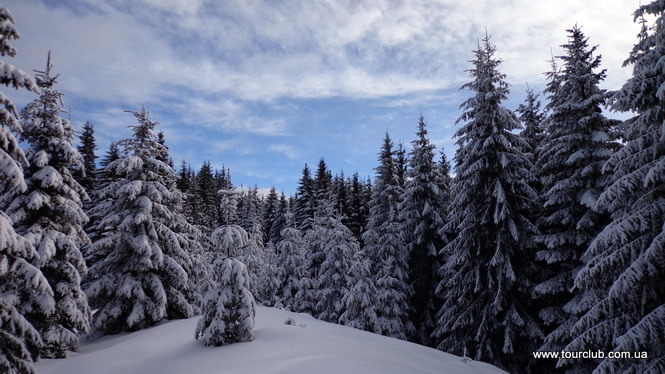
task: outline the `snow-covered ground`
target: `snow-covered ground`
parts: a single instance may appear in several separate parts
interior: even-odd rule
[[[186,320],[172,321],[138,332],[101,338],[82,343],[79,353],[71,353],[67,359],[53,360],[41,360],[36,363],[37,374],[56,373],[60,374],[147,373],[192,373],[196,374],[211,373],[273,374],[280,373],[298,374],[329,373],[367,373],[388,374],[392,373],[481,374],[497,374],[505,372],[487,364],[469,360],[465,362],[459,357],[411,343],[317,320],[308,315],[259,306],[256,318],[255,341],[247,343],[241,343],[220,347],[206,347],[199,341],[193,340],[197,317]],[[295,320],[295,326],[284,324],[289,317]]]

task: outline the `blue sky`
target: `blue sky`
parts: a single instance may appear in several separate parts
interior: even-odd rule
[[[207,159],[216,167],[230,166],[234,184],[264,188],[274,186],[288,194],[293,194],[305,162],[314,167],[323,156],[332,171],[372,176],[384,131],[409,148],[421,111],[428,123],[431,140],[451,158],[455,151],[453,135],[460,105],[469,93],[458,89],[466,80],[472,52],[486,28],[496,46],[512,90],[507,106],[514,109],[523,100],[526,84],[541,91],[551,54],[561,54],[559,46],[566,41],[566,29],[578,24],[598,49],[608,74],[603,88],[616,89],[630,76],[630,69],[621,67],[635,40],[638,29],[631,17],[640,0],[555,0],[375,1],[163,0],[7,0],[2,3],[13,13],[21,38],[13,43],[20,54],[6,60],[27,72],[43,69],[49,49],[66,108],[72,107],[72,121],[78,129],[88,119],[95,124],[100,155],[105,152],[110,141],[127,137],[134,117],[124,112],[145,106],[164,132],[176,166],[184,159],[196,169]],[[6,92],[20,107],[34,98],[27,93]]]

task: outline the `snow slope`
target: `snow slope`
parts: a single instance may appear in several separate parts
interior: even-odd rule
[[[57,373],[61,374],[146,373],[233,373],[252,374],[301,373],[388,374],[392,373],[481,374],[497,374],[505,372],[487,364],[469,360],[465,362],[459,357],[411,343],[317,320],[308,315],[259,306],[257,311],[254,341],[219,347],[204,347],[202,343],[194,340],[195,327],[199,317],[167,322],[152,328],[133,333],[104,337],[82,343],[79,353],[70,353],[68,359],[52,360],[41,360],[36,363],[37,374]],[[289,316],[295,320],[296,326],[284,324]]]

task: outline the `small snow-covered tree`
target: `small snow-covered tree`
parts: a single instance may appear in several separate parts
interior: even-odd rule
[[[641,21],[643,26],[636,43],[624,65],[633,65],[633,76],[609,99],[612,110],[631,112],[635,115],[624,123],[625,146],[609,158],[602,171],[613,177],[613,183],[602,192],[595,204],[595,210],[612,213],[612,220],[593,240],[584,255],[585,264],[575,278],[575,288],[600,293],[601,300],[588,306],[589,310],[574,324],[571,332],[572,340],[564,349],[573,351],[594,350],[621,352],[648,352],[647,358],[611,358],[606,355],[594,369],[594,373],[632,373],[653,374],[665,372],[665,140],[665,16],[665,1],[654,1],[637,9],[635,19]],[[579,366],[580,362],[572,359],[560,359],[559,367]],[[654,19],[650,26],[646,19]]]
[[[449,277],[438,286],[444,303],[438,316],[438,327],[434,334],[439,342],[438,348],[459,355],[465,354],[474,359],[488,362],[515,372],[524,371],[529,357],[515,353],[531,351],[542,336],[536,316],[531,313],[530,306],[533,266],[529,243],[536,229],[524,215],[537,196],[529,184],[532,179],[530,162],[520,150],[525,142],[513,132],[520,126],[514,113],[501,105],[509,92],[505,77],[498,69],[500,61],[493,56],[496,49],[486,35],[475,52],[474,67],[468,71],[474,80],[462,86],[471,90],[474,94],[461,105],[464,111],[458,122],[465,122],[456,132],[458,148],[455,157],[457,176],[453,187],[448,226],[457,234],[442,250],[448,256],[443,270]]]
[[[248,276],[246,268],[242,262],[233,258],[224,258],[215,261],[209,271],[209,276],[219,284],[206,293],[203,303],[202,310],[203,315],[197,324],[195,335],[196,339],[202,339],[206,346],[218,346],[241,342],[247,342],[253,340],[254,336],[253,332],[255,312],[255,304],[254,299],[248,288]]]
[[[8,373],[35,373],[31,362],[38,358],[39,351],[43,344],[39,333],[26,318],[27,314],[48,316],[54,312],[55,306],[52,289],[40,270],[31,264],[39,261],[39,255],[28,241],[16,233],[9,218],[5,213],[6,204],[18,194],[23,193],[26,189],[21,163],[26,163],[25,156],[11,131],[19,133],[23,130],[17,118],[16,107],[9,98],[0,91],[0,192],[0,250],[0,371]],[[10,40],[19,38],[18,32],[14,26],[14,18],[6,8],[0,6],[0,56],[15,56],[17,50],[10,44]],[[16,88],[24,88],[38,93],[38,88],[34,81],[24,72],[5,62],[0,59],[0,84]]]
[[[237,192],[232,190],[220,190],[221,200],[221,215],[225,220],[226,224],[218,228],[213,232],[212,243],[219,258],[215,260],[210,269],[208,275],[216,284],[205,295],[202,307],[202,318],[198,321],[195,333],[195,339],[202,339],[206,346],[218,346],[240,342],[245,342],[253,340],[253,334],[255,311],[256,307],[254,298],[249,290],[249,278],[246,266],[238,260],[230,257],[247,244],[248,238],[247,234],[242,227],[230,224],[230,218],[234,216],[237,205]]]
[[[73,146],[74,130],[69,120],[62,118],[61,99],[63,95],[54,88],[57,77],[51,76],[50,52],[45,71],[37,73],[36,80],[41,90],[40,97],[30,103],[21,111],[22,139],[29,145],[26,154],[29,165],[25,169],[26,191],[16,196],[6,210],[13,222],[17,232],[25,237],[39,253],[39,260],[36,264],[45,276],[53,289],[56,303],[55,313],[48,315],[28,315],[27,317],[39,331],[45,344],[40,355],[46,357],[63,358],[68,350],[75,351],[78,347],[78,335],[89,331],[90,311],[87,300],[81,288],[80,279],[87,269],[80,247],[90,242],[82,227],[88,220],[82,208],[82,200],[88,198],[84,188],[75,180],[70,171],[73,166],[82,167],[83,159]]]
[[[115,177],[100,193],[100,199],[111,203],[105,208],[106,214],[98,225],[109,230],[91,245],[90,252],[98,260],[90,267],[84,288],[92,306],[97,309],[93,317],[93,329],[96,333],[113,334],[125,331],[133,331],[153,325],[165,318],[186,318],[191,316],[193,311],[188,299],[188,272],[192,266],[190,254],[184,243],[188,240],[180,224],[184,219],[177,209],[180,194],[175,187],[175,172],[170,166],[159,159],[163,149],[152,132],[158,123],[149,119],[149,113],[143,108],[139,112],[131,111],[139,124],[130,127],[134,136],[121,142],[125,149],[125,155],[110,163],[104,170]]]

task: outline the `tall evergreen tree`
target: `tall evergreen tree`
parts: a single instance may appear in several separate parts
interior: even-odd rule
[[[276,220],[279,208],[279,197],[275,188],[273,185],[270,190],[263,203],[262,212],[263,222],[262,220],[263,236],[263,241],[266,243],[271,242],[276,245],[277,233],[272,228]]]
[[[535,239],[545,247],[537,252],[537,259],[547,264],[547,279],[535,288],[538,304],[543,307],[540,313],[548,335],[542,350],[561,350],[571,338],[571,328],[580,316],[600,296],[591,292],[571,292],[574,277],[583,265],[582,255],[593,239],[607,222],[608,217],[593,211],[596,200],[608,182],[608,176],[602,175],[602,166],[618,146],[613,140],[613,131],[616,121],[607,119],[601,112],[607,96],[606,92],[598,87],[605,75],[605,71],[595,72],[600,64],[600,56],[594,56],[595,47],[589,49],[586,37],[578,27],[568,30],[569,42],[563,45],[566,55],[559,58],[563,61],[562,69],[555,82],[556,91],[549,91],[549,113],[547,135],[535,168],[542,185],[540,218],[538,224],[542,234]]]
[[[27,190],[17,195],[6,210],[14,223],[17,232],[25,237],[39,253],[39,260],[36,264],[40,269],[53,289],[56,305],[55,313],[47,316],[39,312],[27,317],[41,334],[45,344],[40,355],[46,357],[63,358],[68,350],[75,351],[78,347],[78,334],[88,333],[90,314],[87,300],[81,288],[80,279],[87,269],[80,247],[90,242],[82,227],[88,220],[82,208],[82,200],[89,198],[82,186],[75,180],[70,171],[72,166],[83,167],[83,159],[73,146],[74,130],[69,120],[62,118],[61,100],[63,95],[55,89],[57,76],[51,76],[50,52],[45,71],[36,73],[36,81],[41,90],[40,97],[29,103],[21,112],[22,138],[29,146],[26,154],[29,165],[25,170]]]
[[[94,135],[94,126],[90,121],[86,121],[83,126],[83,130],[79,138],[80,144],[76,147],[83,159],[83,163],[82,167],[75,166],[72,173],[80,185],[90,194],[93,190],[96,177],[96,161],[97,157],[95,153],[97,149],[96,142]]]
[[[323,158],[322,157],[319,161],[313,182],[314,184],[315,211],[319,212],[327,208],[324,202],[331,200],[332,196],[332,175]]]
[[[305,264],[305,244],[303,240],[301,232],[296,228],[292,213],[289,211],[286,215],[286,226],[282,231],[282,239],[277,245],[277,277],[279,286],[278,295],[281,304],[285,307],[293,311],[298,311],[298,302],[295,297],[300,289],[300,283],[306,272]]]
[[[527,95],[524,103],[519,105],[516,111],[519,115],[519,119],[523,128],[519,135],[525,140],[527,147],[521,151],[530,156],[530,163],[534,164],[538,158],[542,144],[546,134],[544,125],[545,117],[541,110],[541,104],[536,93],[532,89],[527,89],[526,92]]]
[[[410,300],[412,311],[410,319],[415,328],[415,336],[410,336],[409,339],[425,345],[431,345],[430,336],[433,331],[436,311],[432,302],[437,284],[434,283],[439,249],[446,243],[446,238],[442,236],[445,219],[445,210],[441,196],[444,192],[439,189],[440,171],[434,160],[434,146],[427,137],[426,123],[422,114],[419,119],[417,134],[418,138],[412,142],[413,146],[409,159],[410,167],[407,172],[407,179],[403,196],[400,217],[405,233],[405,242],[408,246],[409,276],[409,282],[413,289],[413,294]]]
[[[165,318],[186,318],[193,314],[188,299],[188,267],[192,266],[189,254],[183,244],[186,238],[174,224],[181,221],[176,208],[179,194],[175,192],[175,171],[168,165],[158,159],[163,149],[154,136],[153,131],[157,123],[149,119],[148,113],[143,107],[140,112],[130,111],[137,119],[137,125],[131,126],[133,137],[120,143],[125,147],[127,155],[112,162],[106,167],[107,171],[120,177],[102,190],[102,196],[110,198],[113,202],[100,225],[116,228],[92,244],[91,251],[101,254],[99,259],[90,269],[86,284],[86,292],[93,307],[97,309],[93,317],[93,328],[96,332],[110,334],[141,329],[152,325]]]
[[[350,196],[348,206],[348,211],[347,226],[358,240],[362,248],[364,245],[362,241],[362,234],[367,224],[368,212],[368,205],[369,201],[365,198],[367,194],[365,192],[364,185],[360,180],[358,173],[357,172],[352,175],[350,184],[349,193]]]
[[[343,299],[348,292],[349,276],[351,261],[355,253],[359,251],[358,245],[350,230],[343,225],[340,220],[333,212],[331,202],[326,202],[327,208],[323,208],[323,216],[317,219],[316,229],[317,231],[316,238],[321,241],[320,246],[324,255],[317,278],[318,292],[317,301],[317,310],[320,311],[319,318],[326,321],[337,323],[344,310]]]
[[[595,209],[612,214],[612,221],[597,235],[584,255],[585,264],[575,279],[575,288],[601,293],[601,300],[593,304],[572,329],[573,340],[566,346],[566,350],[596,350],[622,352],[647,352],[649,357],[613,359],[606,356],[595,369],[593,373],[647,373],[652,374],[665,372],[665,236],[665,91],[665,2],[655,1],[640,7],[635,13],[635,20],[641,20],[643,26],[636,44],[624,64],[633,66],[633,76],[610,99],[611,109],[630,112],[635,115],[625,122],[625,146],[611,157],[603,168],[605,173],[613,176],[613,182],[597,199]],[[562,359],[559,366],[581,363]],[[653,22],[649,27],[645,18],[652,18]]]
[[[315,196],[314,183],[308,166],[306,163],[302,172],[302,176],[299,181],[294,202],[294,217],[298,228],[304,233],[311,227],[315,209]]]
[[[39,350],[43,344],[39,333],[26,318],[26,313],[49,315],[53,313],[55,308],[52,289],[43,275],[32,263],[39,261],[39,255],[28,241],[16,233],[9,218],[5,213],[6,203],[27,189],[21,165],[26,163],[26,158],[12,132],[21,133],[22,129],[17,117],[16,107],[9,98],[0,91],[0,189],[1,193],[0,198],[0,371],[11,373],[35,373],[31,362],[38,357]],[[14,18],[6,8],[0,6],[0,56],[15,56],[17,51],[9,42],[20,37],[14,25]],[[12,87],[38,92],[38,87],[26,73],[0,59],[0,84]]]
[[[394,155],[395,162],[394,160],[395,174],[396,182],[399,187],[404,188],[406,183],[407,175],[408,164],[408,160],[404,146],[400,141]]]
[[[375,332],[385,335],[402,339],[406,339],[407,334],[411,333],[412,327],[409,322],[409,305],[412,289],[408,283],[408,253],[405,249],[404,240],[399,219],[399,207],[403,190],[398,184],[395,165],[393,147],[389,134],[386,133],[379,157],[380,164],[376,169],[375,184],[371,191],[370,210],[366,229],[362,236],[364,244],[363,250],[370,262],[371,272],[373,276],[372,280],[377,289],[378,304],[377,309],[377,314],[380,330]]]
[[[475,52],[474,66],[469,72],[473,80],[463,86],[475,94],[462,104],[464,111],[458,122],[466,122],[456,132],[458,148],[455,157],[457,175],[453,190],[448,226],[452,226],[458,235],[442,249],[448,256],[444,269],[451,277],[440,284],[439,289],[444,303],[438,316],[439,322],[435,335],[439,340],[438,348],[459,355],[465,354],[474,359],[488,362],[513,372],[524,371],[528,358],[514,352],[530,352],[542,336],[536,317],[530,314],[530,294],[532,283],[528,276],[533,271],[528,242],[537,229],[523,216],[537,196],[528,183],[533,177],[529,170],[531,165],[520,149],[525,143],[514,131],[520,126],[514,113],[501,105],[509,93],[505,77],[498,69],[500,61],[493,56],[496,49],[486,35]]]
[[[203,227],[210,233],[220,224],[219,209],[219,198],[216,192],[223,187],[216,185],[212,167],[210,161],[204,161],[199,171],[196,176],[196,184],[194,192],[195,209],[196,215],[195,223]]]

